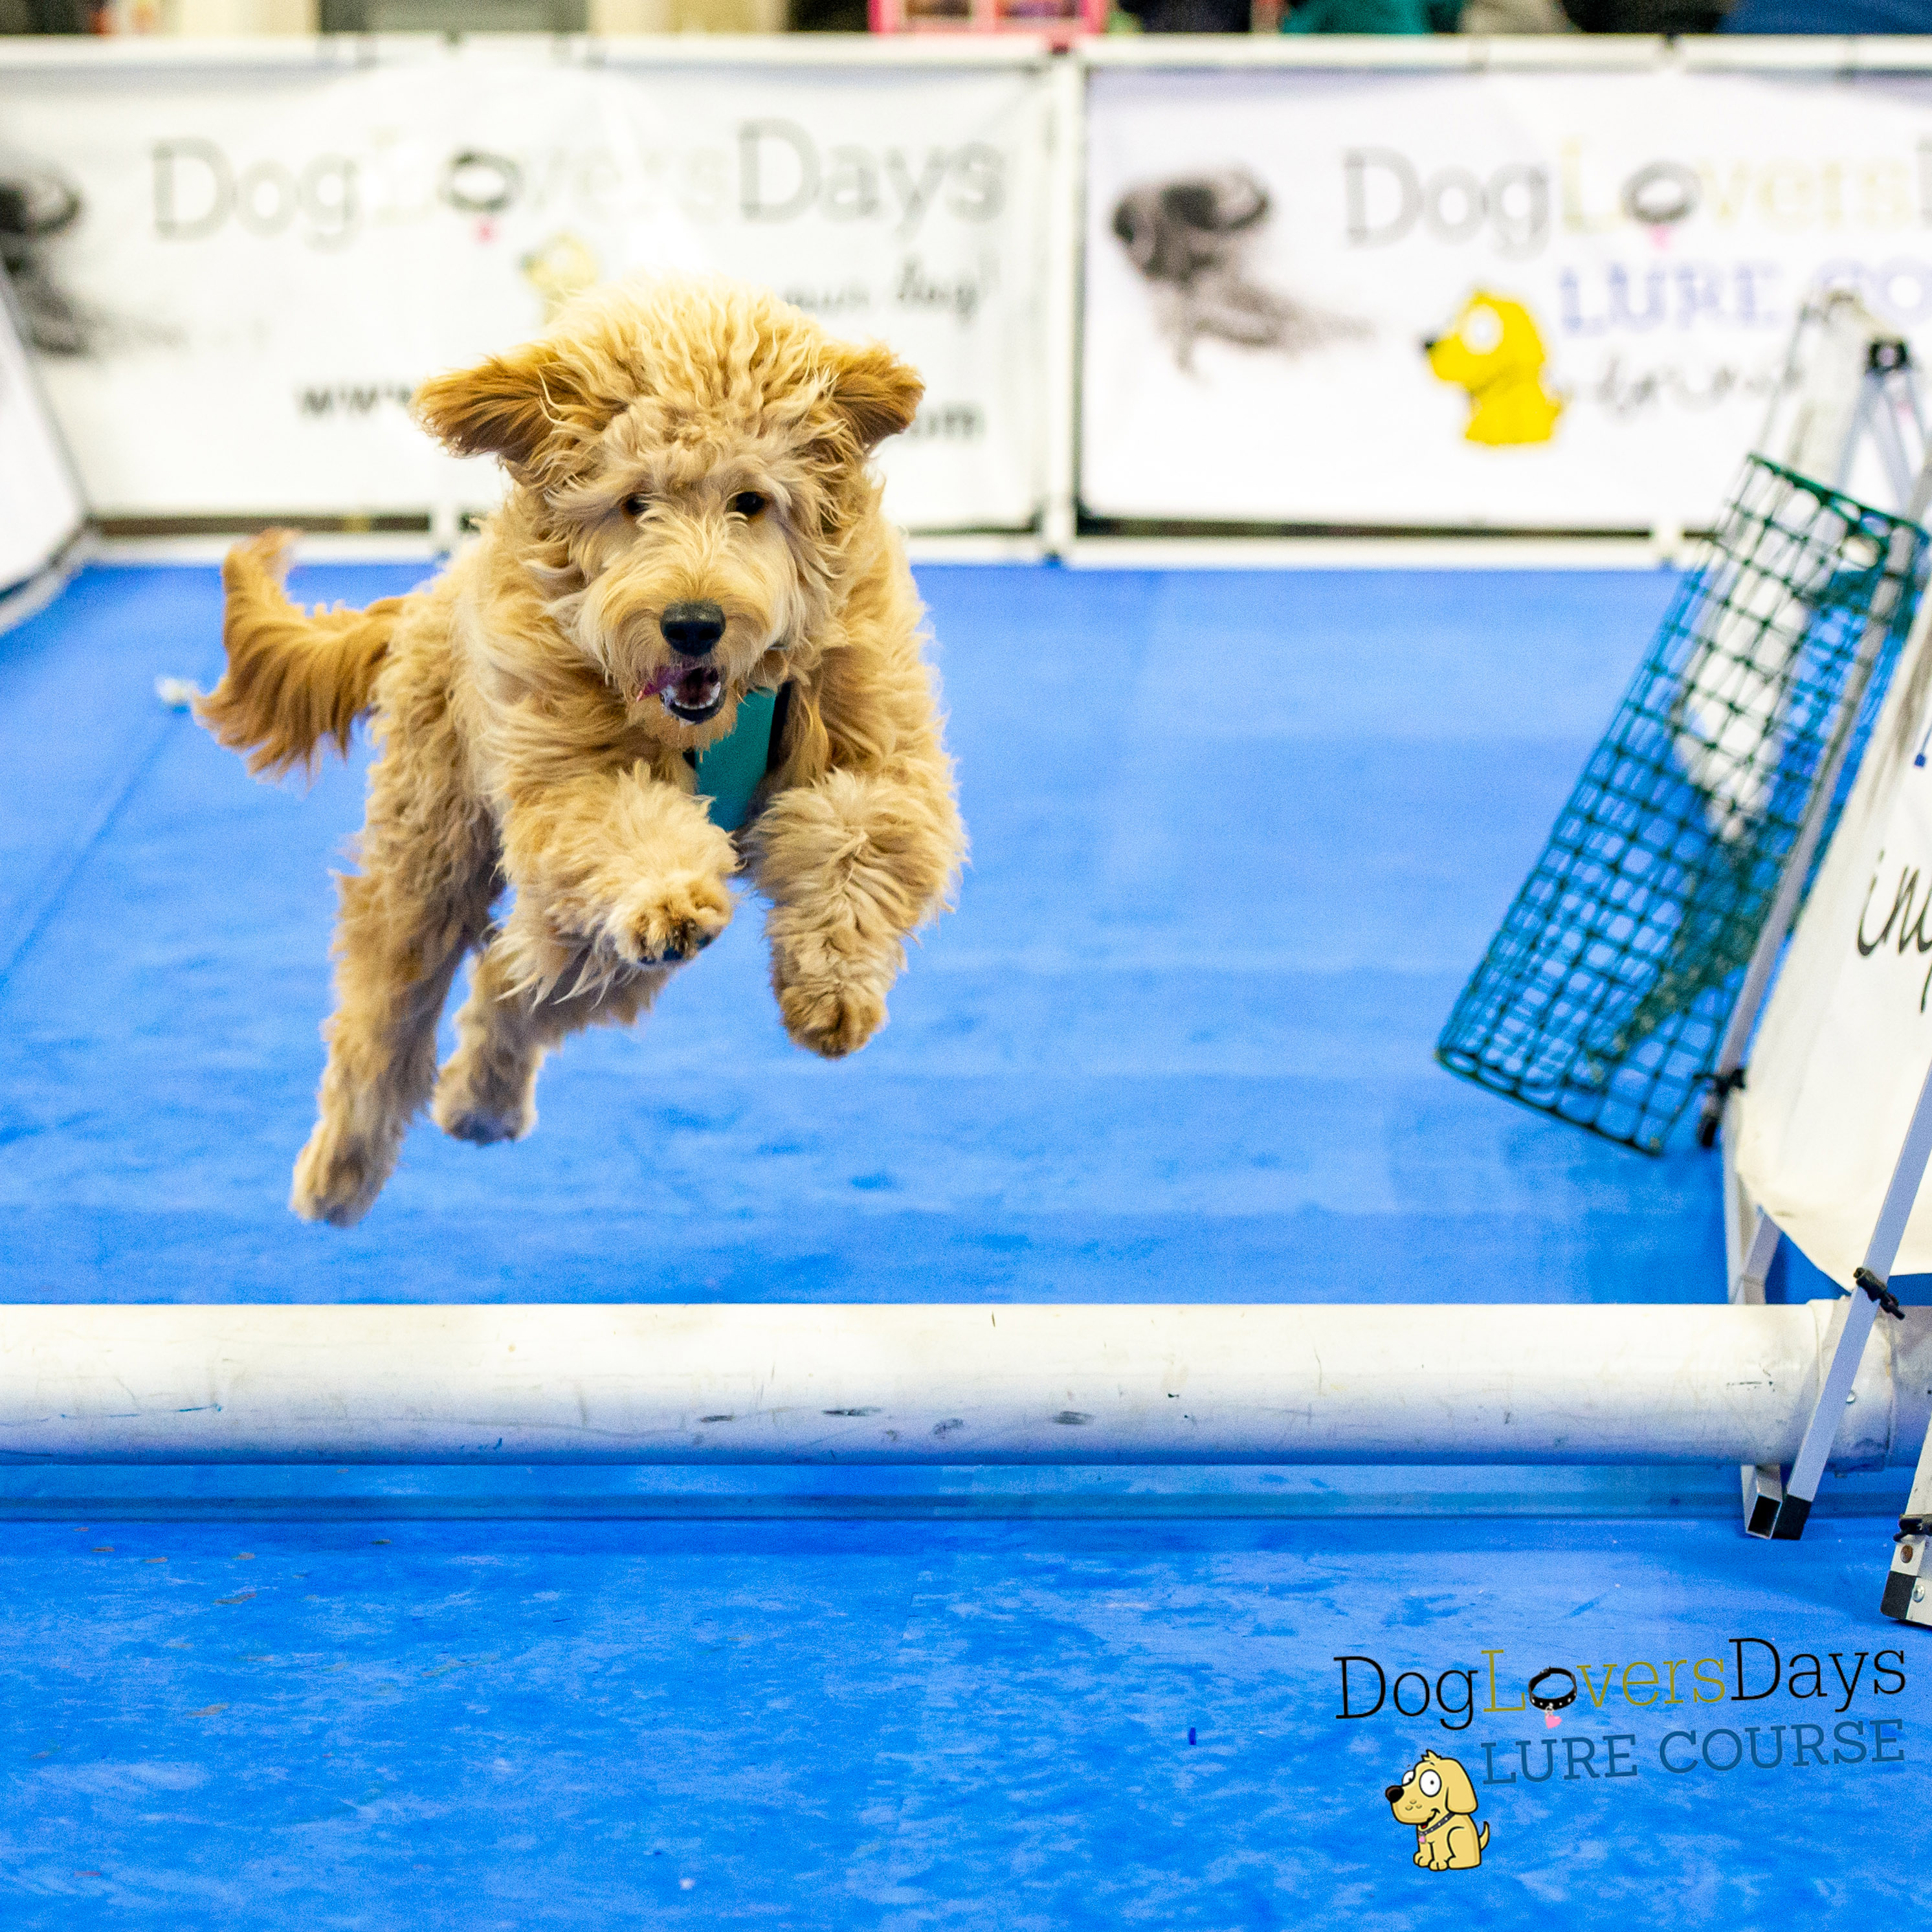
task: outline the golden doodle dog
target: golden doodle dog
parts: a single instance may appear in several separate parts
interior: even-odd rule
[[[414,399],[418,420],[454,452],[500,457],[514,486],[476,543],[429,586],[361,610],[304,614],[281,590],[284,532],[238,548],[225,566],[226,674],[198,709],[206,725],[261,773],[309,766],[325,737],[345,750],[356,717],[370,712],[376,744],[356,874],[341,880],[334,1011],[315,1127],[296,1166],[290,1206],[301,1216],[347,1226],[368,1211],[424,1103],[446,1132],[479,1144],[522,1138],[534,1126],[533,1083],[546,1052],[580,1027],[632,1022],[734,915],[731,878],[742,869],[766,898],[772,986],[792,1040],[828,1058],[857,1050],[882,1026],[908,936],[948,904],[964,848],[932,676],[920,656],[922,614],[900,541],[883,516],[870,452],[912,421],[922,385],[883,346],[849,346],[772,296],[717,280],[674,278],[623,284],[580,297],[527,346],[426,382]],[[742,832],[722,830],[696,790],[699,755],[730,737],[742,712],[773,719]],[[476,959],[452,1057],[436,1069],[436,1026],[460,962]]]
[[[1477,1828],[1471,1821],[1479,1803],[1469,1777],[1458,1761],[1428,1751],[1404,1774],[1402,1783],[1386,1787],[1384,1795],[1397,1820],[1414,1826],[1418,1844],[1413,1862],[1433,1871],[1479,1867],[1490,1834],[1487,1823]]]

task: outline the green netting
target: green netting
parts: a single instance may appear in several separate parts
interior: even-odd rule
[[[1629,1146],[1655,1154],[1706,1075],[1862,660],[1870,664],[1832,810],[1835,814],[1922,587],[1928,537],[1914,526],[1754,456],[1716,530],[1698,550],[1658,638],[1478,970],[1457,1001],[1436,1048],[1443,1065],[1500,1094]]]

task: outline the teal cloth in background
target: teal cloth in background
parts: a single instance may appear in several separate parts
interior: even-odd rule
[[[740,700],[736,721],[730,735],[700,753],[696,768],[696,792],[709,800],[709,816],[720,829],[734,832],[744,824],[754,790],[767,772],[776,693],[770,689],[750,692]]]
[[[1282,18],[1281,32],[1288,34],[1412,34],[1454,32],[1461,11],[1461,0],[1305,0]]]

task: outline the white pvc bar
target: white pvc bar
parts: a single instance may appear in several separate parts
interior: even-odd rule
[[[11,1306],[0,1307],[0,1460],[705,1463],[1784,1462],[1797,1449],[1845,1304],[1797,1306],[863,1305]],[[1932,1310],[1914,1310],[1871,1336],[1837,1440],[1840,1467],[1912,1462],[1927,1428],[1932,1378]]]

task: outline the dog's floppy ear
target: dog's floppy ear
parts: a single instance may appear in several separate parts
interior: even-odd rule
[[[831,400],[834,408],[845,418],[861,448],[868,452],[886,437],[904,430],[912,423],[923,392],[923,380],[881,344],[856,347],[834,345]]]
[[[453,452],[462,455],[496,454],[517,472],[529,472],[544,445],[560,432],[580,431],[586,426],[593,404],[580,376],[550,344],[539,341],[489,359],[472,368],[432,377],[416,392],[412,408],[419,422]]]
[[[1450,1813],[1472,1816],[1479,1807],[1471,1778],[1460,1762],[1452,1758],[1441,1757],[1429,1754],[1444,1782],[1443,1801]]]

